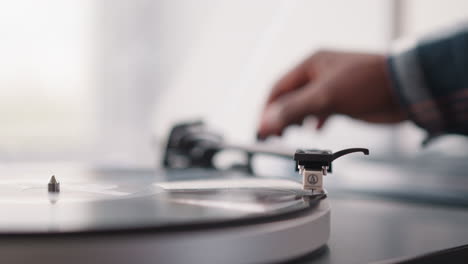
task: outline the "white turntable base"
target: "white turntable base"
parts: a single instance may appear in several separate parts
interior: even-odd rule
[[[4,263],[81,263],[197,263],[267,263],[284,261],[299,257],[318,249],[328,241],[330,233],[330,209],[327,199],[323,199],[316,208],[309,213],[290,219],[266,223],[197,231],[171,232],[160,234],[125,233],[121,234],[95,234],[88,236],[69,237],[65,236],[25,238],[0,238],[0,254]]]

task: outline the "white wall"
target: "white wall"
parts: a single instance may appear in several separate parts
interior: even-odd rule
[[[92,25],[92,1],[72,1],[50,0],[38,1],[30,0],[0,1],[0,161],[32,159],[38,161],[44,159],[57,158],[57,153],[67,153],[68,158],[76,158],[79,151],[82,158],[82,150],[88,146],[92,137],[94,104],[92,100],[92,70],[89,66],[93,48],[90,33]]]
[[[403,35],[419,35],[442,29],[445,27],[462,22],[468,22],[468,2],[463,0],[404,0],[403,2],[405,10],[404,10],[402,18],[404,24]]]
[[[146,164],[153,160],[151,144],[153,132],[163,141],[168,129],[175,121],[196,117],[202,117],[225,133],[230,141],[253,142],[260,110],[271,85],[288,69],[304,57],[322,47],[383,52],[389,47],[394,30],[392,18],[396,2],[401,9],[401,34],[406,35],[421,34],[468,17],[467,2],[462,0],[386,0],[382,1],[362,0],[285,0],[229,1],[207,0],[147,0],[69,1],[47,0],[41,1],[19,0],[0,2],[0,124],[0,160],[66,160],[95,161],[118,164]],[[411,153],[418,151],[422,133],[407,123],[397,130],[382,126],[372,126],[336,116],[321,133],[314,132],[310,124],[303,129],[291,128],[286,134],[285,142],[291,146],[337,148],[358,145],[369,146],[374,153],[383,153],[392,148]]]

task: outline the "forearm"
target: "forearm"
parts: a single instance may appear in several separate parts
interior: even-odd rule
[[[404,110],[408,113],[409,118],[432,135],[447,133],[452,133],[468,135],[468,26],[436,38],[428,39],[422,41],[414,47],[403,52],[390,56],[388,61],[394,89]]]

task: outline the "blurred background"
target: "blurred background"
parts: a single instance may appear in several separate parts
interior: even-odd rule
[[[178,121],[202,118],[233,142],[254,143],[257,123],[263,103],[273,83],[289,68],[319,48],[329,48],[388,53],[396,39],[414,37],[468,20],[468,2],[461,0],[360,0],[348,1],[270,0],[248,1],[187,0],[183,1],[127,0],[78,1],[58,0],[0,1],[0,163],[51,161],[79,162],[124,166],[152,166],[160,154],[155,149],[161,148],[170,126]],[[313,131],[314,120],[310,120],[301,128],[291,127],[282,139],[271,139],[291,147],[338,149],[351,146],[370,147],[375,159],[389,160],[432,153],[458,159],[467,157],[468,139],[458,136],[444,136],[425,149],[419,147],[425,133],[409,123],[393,126],[377,126],[354,121],[344,117],[333,117],[321,133]]]

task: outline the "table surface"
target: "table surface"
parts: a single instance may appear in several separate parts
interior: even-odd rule
[[[319,254],[312,254],[293,262],[302,263],[369,263],[415,256],[442,249],[468,244],[468,178],[466,174],[466,165],[459,165],[446,162],[444,166],[431,166],[430,162],[423,160],[425,164],[414,162],[406,164],[398,162],[374,162],[366,163],[354,162],[338,164],[336,174],[326,178],[326,185],[328,189],[331,209],[331,236],[326,248]]]
[[[293,263],[367,263],[410,256],[414,256],[441,249],[458,246],[464,244],[468,244],[468,210],[460,208],[451,208],[418,204],[412,204],[403,202],[380,199],[373,197],[349,197],[330,194],[329,198],[332,212],[331,229],[331,236],[326,249],[320,254],[314,254],[298,260]]]

